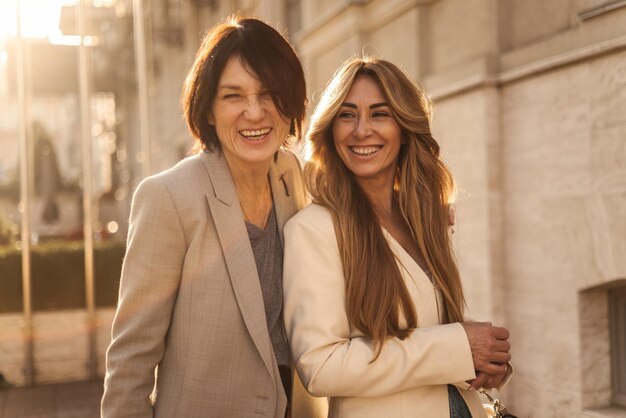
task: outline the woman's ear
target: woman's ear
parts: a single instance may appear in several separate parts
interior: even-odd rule
[[[454,227],[456,218],[455,214],[455,210],[451,203],[448,206],[448,222],[450,229],[450,233],[453,234],[455,233],[455,229]]]
[[[448,209],[448,222],[449,226],[454,226],[455,224],[455,210],[453,206],[449,204]]]

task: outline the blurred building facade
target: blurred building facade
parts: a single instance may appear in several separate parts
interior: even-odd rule
[[[111,204],[101,206],[101,212],[118,222],[123,235],[132,191],[142,177],[141,166],[148,157],[152,173],[168,168],[187,153],[191,145],[178,102],[182,83],[201,39],[208,28],[235,10],[253,14],[287,32],[299,53],[305,69],[312,107],[333,71],[346,59],[363,53],[396,62],[423,85],[434,101],[434,135],[441,145],[444,159],[460,183],[455,241],[470,317],[505,325],[510,329],[515,377],[502,396],[519,417],[610,417],[626,415],[626,1],[582,0],[156,0],[144,2],[148,57],[150,149],[145,151],[139,143],[138,96],[134,75],[131,1],[107,1],[112,18],[101,17],[97,29],[110,36],[108,55],[93,57],[104,88],[98,89],[103,105],[115,101],[114,120],[93,130],[94,135],[105,135],[116,147],[109,146],[110,185]],[[98,309],[98,371],[103,374],[102,360],[114,307]],[[59,363],[49,371],[47,380],[85,378],[85,371],[61,374]],[[9,376],[19,384],[19,355]],[[46,322],[48,327],[66,328],[61,317]],[[80,313],[67,313],[67,321],[80,321]],[[74,114],[66,112],[64,117],[77,129]],[[84,338],[76,350],[86,350]],[[61,162],[61,175],[70,164]]]
[[[293,38],[304,62],[312,99],[342,60],[362,51],[399,63],[424,86],[434,100],[434,133],[461,188],[457,207],[456,247],[471,317],[503,324],[510,329],[515,376],[505,394],[513,412],[524,417],[626,416],[625,358],[626,220],[626,11],[625,2],[569,0],[547,1],[535,0],[487,1],[424,0],[420,1],[300,2],[301,20]]]
[[[457,207],[456,246],[471,317],[500,323],[510,328],[515,376],[505,394],[513,412],[524,417],[626,416],[625,322],[626,256],[626,11],[625,2],[569,0],[548,1],[534,0],[488,1],[482,0],[362,1],[342,2],[300,1],[301,17],[292,36],[304,62],[312,100],[341,61],[361,51],[396,62],[426,87],[434,102],[434,134],[442,146],[444,158],[456,176],[461,189]]]

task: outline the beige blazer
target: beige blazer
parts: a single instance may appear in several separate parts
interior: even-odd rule
[[[371,341],[349,324],[345,304],[345,285],[340,257],[332,219],[329,211],[319,205],[311,204],[292,218],[285,227],[284,299],[284,319],[296,367],[306,388],[315,396],[331,396],[329,418],[360,418],[445,418],[449,417],[449,403],[446,383],[456,382],[474,417],[486,417],[477,393],[465,390],[469,387],[464,381],[476,378],[469,343],[462,325],[458,323],[441,325],[443,308],[441,291],[436,291],[426,275],[391,235],[384,231],[416,308],[419,327],[406,340],[392,339],[387,341],[378,359],[371,363],[373,352]]]
[[[112,330],[112,341],[107,353],[107,367],[101,417],[110,418],[160,418],[253,417],[284,418],[286,400],[266,324],[262,294],[253,254],[233,181],[225,159],[218,154],[205,152],[185,159],[173,168],[144,180],[133,195],[127,251],[122,271],[119,300]],[[291,152],[279,151],[270,169],[270,180],[279,228],[306,202],[298,161]],[[315,401],[300,391],[295,394],[294,417],[319,417],[324,415],[323,405],[317,411]],[[158,365],[158,380],[154,371]]]

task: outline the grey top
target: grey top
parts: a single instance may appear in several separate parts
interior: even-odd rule
[[[290,354],[283,326],[282,315],[283,292],[282,281],[283,249],[281,243],[274,209],[272,209],[265,230],[259,228],[255,225],[246,221],[246,226],[255,259],[263,296],[268,330],[278,366],[286,366],[290,364]]]

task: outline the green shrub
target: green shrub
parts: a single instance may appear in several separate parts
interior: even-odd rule
[[[33,246],[31,250],[31,289],[33,311],[43,311],[85,308],[84,246],[82,242],[52,242]],[[125,246],[123,242],[112,241],[96,244],[94,250],[94,272],[96,303],[98,307],[114,306],[117,300],[119,281]],[[12,246],[2,246],[0,252],[0,313],[15,312],[22,312],[22,267],[21,252]]]
[[[16,231],[10,228],[7,222],[3,220],[0,215],[0,246],[5,245],[10,245],[14,243],[16,239]]]

